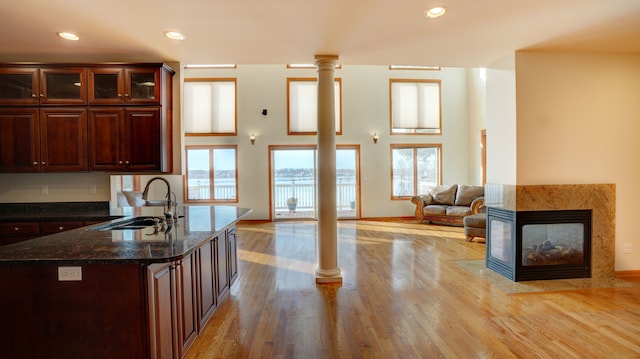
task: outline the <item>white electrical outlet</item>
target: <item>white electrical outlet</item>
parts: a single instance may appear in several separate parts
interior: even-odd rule
[[[76,266],[70,267],[72,266],[67,266],[63,267],[58,267],[58,281],[82,281],[82,267]]]
[[[621,250],[625,253],[631,253],[632,251],[631,243],[625,243],[624,246],[625,247]]]
[[[89,194],[96,194],[96,186],[95,184],[91,184],[89,187]]]
[[[42,185],[41,188],[41,195],[43,196],[47,196],[48,194],[48,186],[46,185]]]

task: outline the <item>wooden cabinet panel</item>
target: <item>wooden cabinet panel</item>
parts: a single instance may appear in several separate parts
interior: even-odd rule
[[[164,264],[154,264],[147,267],[148,289],[148,300],[150,347],[150,357],[162,359],[178,357],[177,349],[177,345],[174,341],[173,331],[176,323],[176,280],[174,263],[166,263]]]
[[[228,242],[228,257],[229,279],[229,283],[230,285],[234,283],[238,276],[237,253],[237,244],[236,231],[235,226],[228,230],[227,234]]]
[[[228,254],[226,237],[223,233],[223,235],[219,236],[214,240],[216,253],[215,252],[216,260],[216,266],[215,266],[217,282],[217,289],[218,303],[224,295],[228,293],[229,287],[228,263],[227,258]]]
[[[179,263],[177,267],[177,275],[180,279],[178,282],[178,291],[177,295],[178,303],[178,328],[177,328],[179,344],[178,349],[179,353],[179,357],[183,357],[195,340],[198,334],[197,307],[196,303],[197,289],[196,291],[195,255],[192,253],[183,258]]]
[[[216,279],[214,268],[213,254],[214,254],[212,242],[208,241],[200,247],[197,252],[197,262],[198,274],[197,278],[198,284],[198,301],[199,331],[203,328],[212,315],[216,308],[216,302],[217,298],[216,293]]]
[[[93,171],[112,171],[125,170],[125,165],[129,162],[126,158],[124,140],[122,134],[124,131],[124,110],[118,107],[113,108],[92,108],[89,109],[88,132],[89,154],[89,169]]]
[[[162,127],[159,107],[145,107],[137,108],[125,108],[124,138],[126,153],[129,159],[129,163],[126,168],[130,171],[144,171],[161,170],[161,162],[163,151],[161,143],[162,135]],[[167,152],[166,156],[171,156]]]
[[[73,105],[85,105],[87,102],[87,94],[86,71],[85,67],[52,67],[40,69],[40,104]]]
[[[122,68],[104,67],[91,67],[87,69],[88,85],[88,103],[91,105],[107,105],[120,104],[124,103],[124,71]]]
[[[85,226],[84,221],[56,221],[44,222],[44,221],[39,223],[39,229],[40,235],[44,236],[45,235],[57,233]]]
[[[0,68],[0,105],[9,105],[13,106],[20,105],[39,105],[39,68],[30,67],[9,67],[7,68]]]
[[[71,108],[41,108],[40,113],[41,155],[41,164],[42,171],[88,171],[87,148],[87,112],[85,108]]]
[[[37,108],[0,108],[0,172],[35,172],[39,171],[40,155],[39,113]]]

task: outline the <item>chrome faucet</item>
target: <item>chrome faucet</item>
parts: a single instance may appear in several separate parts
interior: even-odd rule
[[[171,191],[169,182],[165,179],[161,177],[154,177],[148,181],[146,185],[142,194],[142,199],[146,201],[148,197],[149,188],[151,183],[156,180],[160,180],[164,182],[167,186],[167,193],[166,197],[167,199],[167,203],[166,208],[164,213],[167,223],[171,223],[173,219]],[[175,198],[175,193],[174,196]]]

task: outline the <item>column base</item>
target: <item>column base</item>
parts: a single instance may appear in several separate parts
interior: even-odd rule
[[[317,267],[315,271],[316,277],[316,283],[342,283],[341,269],[337,268],[329,270],[324,270]]]

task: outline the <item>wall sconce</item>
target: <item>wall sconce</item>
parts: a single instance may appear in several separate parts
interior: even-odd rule
[[[380,136],[376,133],[378,132],[374,132],[373,136],[372,134],[372,139],[374,144],[377,144],[379,137]]]
[[[255,143],[256,137],[254,133],[251,133],[251,135],[249,137],[251,144],[252,145],[256,144]]]

